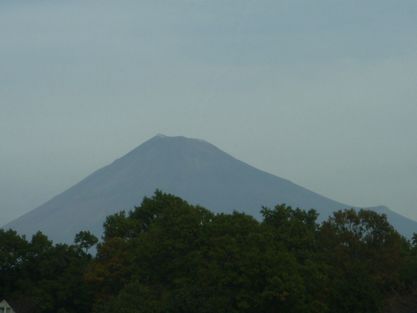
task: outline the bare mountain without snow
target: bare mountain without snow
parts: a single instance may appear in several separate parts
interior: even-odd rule
[[[177,195],[194,204],[199,204],[215,212],[224,212],[241,211],[259,218],[259,212],[262,206],[272,206],[283,203],[305,209],[315,208],[319,213],[322,220],[336,210],[354,207],[325,197],[284,179],[257,169],[227,154],[208,142],[182,137],[170,137],[159,135],[147,141],[126,155],[107,166],[100,169],[69,189],[42,205],[8,224],[4,228],[10,228],[29,236],[40,230],[56,242],[71,242],[79,230],[89,230],[100,236],[102,232],[102,224],[107,216],[122,210],[129,210],[140,203],[144,196],[150,196],[157,189]],[[374,207],[373,210],[387,215],[390,222],[399,232],[408,237],[417,230],[417,222],[406,218],[384,207]]]

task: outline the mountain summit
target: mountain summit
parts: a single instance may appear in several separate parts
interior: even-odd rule
[[[29,236],[40,230],[57,242],[71,242],[75,234],[81,230],[89,230],[99,236],[102,232],[102,225],[107,215],[126,209],[130,209],[139,204],[144,196],[149,196],[157,189],[177,195],[194,204],[199,204],[215,212],[231,213],[233,210],[242,211],[257,217],[262,206],[272,206],[281,203],[306,209],[315,208],[323,219],[336,210],[353,207],[327,198],[286,180],[257,169],[229,155],[206,141],[181,137],[172,137],[157,135],[106,167],[100,169],[66,191],[7,225],[4,227],[14,229]],[[388,216],[391,223],[404,235],[410,236],[413,231],[417,231],[417,222],[410,220],[383,207],[372,208]]]

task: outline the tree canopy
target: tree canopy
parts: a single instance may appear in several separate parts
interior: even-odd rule
[[[29,240],[13,231],[0,230],[0,296],[20,305],[21,309],[37,313],[67,312],[176,313],[259,313],[280,312],[315,313],[388,312],[399,293],[412,294],[417,288],[417,235],[410,240],[401,237],[387,221],[386,217],[371,211],[350,209],[336,212],[322,223],[318,223],[315,210],[306,211],[281,204],[271,208],[263,208],[261,222],[243,213],[215,214],[204,208],[190,204],[176,196],[157,191],[152,197],[144,199],[141,205],[128,212],[122,212],[109,216],[104,224],[104,234],[100,241],[87,231],[82,231],[76,236],[72,245],[54,244],[42,233],[37,233]]]

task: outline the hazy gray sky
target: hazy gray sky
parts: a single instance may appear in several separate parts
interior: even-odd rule
[[[4,224],[48,200],[97,169],[111,162],[157,133],[202,138],[246,162],[339,201],[360,206],[385,205],[402,214],[417,220],[417,2],[413,0],[390,1],[382,0],[357,1],[319,0],[164,0],[129,1],[81,0],[0,0],[0,224]]]

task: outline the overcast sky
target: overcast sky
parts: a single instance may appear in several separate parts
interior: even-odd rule
[[[413,0],[390,1],[386,0],[299,0],[137,0],[133,1],[77,0],[0,0],[0,224],[4,224],[41,204],[158,133],[205,139],[241,160],[341,202],[359,206],[385,205],[409,217],[417,219],[417,2]]]

